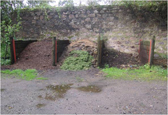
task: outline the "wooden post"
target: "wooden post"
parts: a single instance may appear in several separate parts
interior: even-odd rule
[[[153,62],[154,54],[154,47],[155,43],[155,39],[154,37],[151,41],[150,39],[150,44],[149,55],[148,64],[151,66]]]
[[[57,58],[57,44],[56,37],[54,37],[53,40],[53,66],[56,66]]]
[[[13,38],[14,37],[10,37],[10,45],[11,59],[11,64],[14,64],[16,61],[16,53],[15,42]]]
[[[102,65],[101,64],[102,52],[102,39],[101,41],[100,36],[99,34],[98,41],[98,47],[97,51],[98,49],[98,54],[97,58],[98,62],[98,66]]]
[[[142,40],[140,38],[139,43],[139,48],[138,52],[140,55],[140,51],[141,43]]]
[[[15,63],[14,62],[14,58],[13,47],[13,37],[10,37],[10,52],[11,64]]]

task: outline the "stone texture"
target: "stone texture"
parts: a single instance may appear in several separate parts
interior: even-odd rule
[[[140,48],[138,44],[140,39],[145,40],[150,40],[155,35],[156,39],[155,50],[160,53],[162,52],[167,53],[167,47],[166,43],[167,39],[167,28],[162,30],[160,24],[162,24],[162,27],[166,27],[166,22],[163,22],[158,12],[153,12],[153,14],[147,11],[137,12],[135,11],[137,17],[134,17],[131,11],[127,8],[116,6],[112,8],[107,7],[103,6],[104,7],[89,9],[84,7],[78,8],[74,10],[65,10],[58,13],[55,9],[47,11],[48,16],[49,20],[46,21],[44,11],[40,10],[30,11],[21,12],[22,24],[22,29],[16,34],[18,38],[34,38],[41,39],[45,38],[48,33],[52,33],[51,36],[57,35],[59,39],[69,38],[75,40],[77,35],[80,39],[87,38],[93,40],[98,37],[100,29],[103,34],[104,39],[106,39],[106,44],[105,42],[107,48],[114,48],[117,50],[125,52],[137,53],[138,52],[133,50]],[[141,16],[147,16],[145,19]],[[15,16],[13,19],[15,20]],[[119,41],[118,43],[115,41]],[[134,48],[131,47],[134,46]]]

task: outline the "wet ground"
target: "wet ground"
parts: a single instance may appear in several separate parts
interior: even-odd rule
[[[46,72],[41,76],[49,78],[46,80],[39,80],[27,81],[14,78],[4,78],[2,75],[1,82],[1,113],[4,114],[76,114],[74,113],[83,114],[130,114],[167,114],[167,83],[162,81],[153,81],[149,82],[135,81],[113,80],[113,79],[103,77],[102,73],[97,69],[91,69],[89,70],[81,71],[73,72],[75,71],[52,70]]]

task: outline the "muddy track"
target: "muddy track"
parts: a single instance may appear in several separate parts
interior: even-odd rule
[[[4,78],[2,75],[1,86],[1,113],[4,114],[76,114],[74,113],[83,114],[130,114],[167,114],[167,82],[155,81],[151,82],[133,81],[115,80],[103,77],[102,73],[97,69],[89,69],[91,70],[80,71],[76,71],[50,70],[42,74],[43,77],[47,77],[49,80],[39,80],[27,81],[21,80],[14,78]]]

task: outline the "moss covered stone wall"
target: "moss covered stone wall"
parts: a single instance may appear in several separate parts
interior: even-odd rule
[[[162,53],[167,53],[167,13],[161,13],[158,11],[153,12],[146,9],[141,9],[137,10],[136,8],[132,8],[121,6],[100,6],[96,7],[75,7],[70,9],[64,8],[60,10],[56,9],[34,10],[21,10],[22,25],[22,29],[17,33],[17,38],[30,39],[42,39],[56,36],[58,39],[62,39],[75,40],[86,38],[91,40],[96,41],[100,31],[102,34],[102,38],[106,40],[105,44],[107,48],[114,49],[118,50],[122,52],[132,53],[133,55],[137,55],[137,51],[139,47],[138,43],[140,39],[145,40],[150,40],[154,35],[156,39],[155,52]]]

